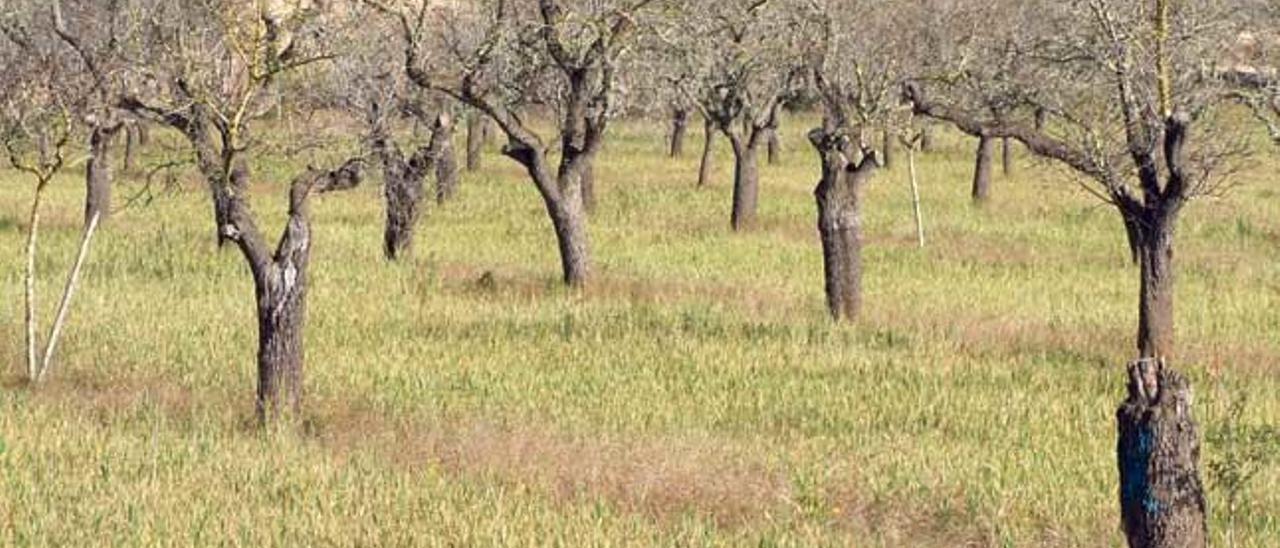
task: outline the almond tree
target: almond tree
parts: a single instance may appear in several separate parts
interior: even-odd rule
[[[683,67],[677,68],[693,76],[681,80],[687,94],[704,118],[726,136],[733,150],[735,163],[731,225],[735,231],[756,226],[759,197],[759,152],[777,126],[783,104],[801,85],[805,73],[794,11],[803,4],[778,0],[700,0],[685,3],[679,16],[668,23],[663,33],[667,42],[681,54]]]
[[[53,323],[42,345],[38,333],[36,272],[41,213],[45,193],[55,177],[68,165],[70,142],[76,136],[74,118],[78,106],[89,92],[90,86],[71,68],[75,60],[63,53],[35,10],[16,8],[6,14],[2,22],[3,36],[0,40],[0,138],[6,159],[11,166],[32,180],[33,192],[29,210],[25,251],[24,313],[27,379],[32,384],[42,382],[48,374],[91,239],[100,219],[100,214],[94,214],[85,226],[79,253],[70,273]]]
[[[508,138],[502,153],[523,166],[541,196],[556,235],[565,284],[576,288],[586,285],[593,269],[587,227],[587,209],[595,159],[603,145],[608,126],[616,110],[615,96],[619,86],[619,61],[633,42],[644,10],[656,0],[623,0],[582,3],[547,0],[483,0],[463,6],[434,6],[427,0],[384,1],[365,0],[366,4],[392,18],[399,26],[404,46],[404,68],[410,80],[421,88],[443,93],[488,115]],[[560,152],[553,166],[552,146],[525,112],[527,107],[538,102],[550,104],[558,115],[554,141]]]
[[[293,5],[250,3],[238,0],[224,0],[189,6],[160,1],[150,6],[145,31],[149,39],[146,64],[132,68],[130,92],[120,100],[120,107],[181,132],[191,150],[214,202],[218,235],[238,248],[253,276],[258,327],[258,383],[255,408],[261,423],[300,413],[303,393],[303,338],[312,236],[308,201],[314,193],[353,187],[360,179],[362,160],[353,158],[334,170],[308,168],[294,178],[288,188],[288,223],[275,246],[270,245],[248,203],[251,173],[248,162],[264,144],[253,136],[254,123],[272,107],[269,89],[279,76],[328,58],[311,39],[324,34],[318,30],[334,21],[327,14]]]
[[[893,125],[899,95],[897,59],[902,50],[892,40],[892,10],[840,0],[810,0],[806,13],[812,29],[804,34],[816,37],[810,66],[812,82],[818,93],[824,113],[822,126],[809,132],[809,139],[818,154],[823,173],[815,190],[818,213],[818,230],[822,241],[826,292],[829,312],[835,320],[853,321],[859,315],[861,304],[862,253],[861,214],[862,191],[880,164],[883,151],[874,150],[867,136],[869,128]]]

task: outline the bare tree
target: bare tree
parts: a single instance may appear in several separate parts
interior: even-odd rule
[[[253,124],[271,108],[270,87],[280,76],[330,57],[315,45],[318,30],[331,20],[316,10],[284,5],[247,7],[241,2],[230,0],[185,7],[157,1],[146,20],[150,61],[132,75],[139,83],[119,102],[120,107],[181,132],[192,151],[215,204],[217,229],[220,237],[237,245],[254,278],[258,327],[258,382],[256,406],[259,421],[266,422],[300,413],[303,394],[303,338],[312,236],[308,205],[314,193],[353,187],[359,181],[363,160],[353,159],[332,170],[309,168],[293,179],[288,190],[288,222],[276,246],[270,246],[247,202],[251,176],[249,162],[254,151],[262,148],[262,141],[253,138]]]
[[[707,121],[727,137],[734,152],[735,170],[731,225],[735,231],[750,228],[756,224],[759,198],[759,155],[762,147],[767,147],[770,135],[776,129],[783,104],[800,86],[804,74],[802,54],[792,5],[782,1],[754,0],[710,1],[686,2],[679,18],[672,19],[664,33],[668,42],[683,55],[683,71],[693,76],[680,79],[686,93]]]
[[[0,136],[8,162],[16,169],[33,179],[33,193],[29,211],[25,251],[24,312],[27,379],[34,384],[45,379],[51,368],[54,355],[92,238],[101,218],[101,212],[95,212],[85,226],[79,252],[70,272],[53,322],[42,347],[38,334],[36,271],[41,213],[46,191],[56,175],[68,165],[68,150],[75,133],[74,114],[92,88],[71,67],[74,61],[60,51],[46,26],[38,25],[39,15],[31,10],[14,9],[0,23],[4,38],[0,40]]]
[[[894,124],[893,114],[898,101],[898,65],[893,61],[897,54],[890,37],[886,9],[870,9],[870,5],[851,5],[845,0],[810,0],[807,14],[812,20],[813,30],[804,34],[817,36],[811,65],[812,79],[824,109],[823,125],[810,132],[809,139],[817,152],[822,166],[821,177],[815,191],[818,214],[818,230],[822,241],[826,292],[829,312],[835,320],[853,321],[859,316],[862,300],[862,254],[861,213],[862,191],[880,165],[882,152],[874,149],[867,134],[871,128]],[[889,130],[884,130],[882,144],[888,143]]]
[[[967,90],[981,86],[981,81],[958,85],[923,79],[907,87],[907,94],[919,114],[951,122],[966,133],[1016,139],[1035,154],[1056,160],[1084,177],[1084,188],[1119,211],[1141,270],[1138,346],[1141,357],[1169,357],[1173,350],[1173,241],[1177,220],[1187,200],[1219,190],[1238,142],[1224,124],[1216,124],[1213,116],[1224,95],[1219,84],[1199,76],[1198,64],[1204,53],[1221,46],[1223,38],[1211,22],[1222,8],[1203,2],[1179,3],[1159,33],[1153,9],[1122,9],[1108,0],[1076,0],[1059,4],[1029,7],[1048,27],[1009,49],[1003,41],[984,55],[998,57],[1017,50],[1016,68],[992,84],[1020,103],[1052,113],[1059,122],[1037,130],[1033,120],[1004,116],[978,108]],[[1193,124],[1204,134],[1195,147],[1188,147]],[[984,59],[976,47],[972,59]]]
[[[576,288],[587,284],[592,270],[586,215],[595,158],[602,147],[609,123],[615,112],[619,62],[636,33],[640,12],[655,0],[636,0],[571,5],[557,0],[522,1],[491,0],[467,6],[434,8],[423,0],[397,3],[366,0],[366,4],[394,18],[401,28],[405,46],[404,64],[410,80],[422,88],[441,92],[488,115],[509,138],[503,153],[524,167],[541,196],[556,233],[565,283]],[[522,112],[532,101],[552,105],[560,116],[556,139],[559,145],[558,167],[552,169],[549,146]]]

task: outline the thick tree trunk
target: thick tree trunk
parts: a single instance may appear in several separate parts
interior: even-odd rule
[[[453,143],[453,136],[454,130],[452,116],[447,113],[441,113],[437,118],[433,128],[431,139],[431,148],[435,163],[436,179],[436,197],[437,203],[442,204],[452,199],[456,193],[459,180],[458,164]]]
[[[248,169],[246,164],[241,160],[235,162],[229,177],[231,192],[212,191],[212,200],[217,230],[217,239],[218,247],[221,248],[232,241],[223,229],[232,225],[232,211],[233,205],[231,197],[244,195],[247,191]],[[220,182],[210,184],[221,184]]]
[[[561,259],[564,284],[571,287],[580,288],[585,286],[591,276],[590,247],[587,230],[587,217],[580,200],[565,200],[565,203],[548,203],[547,207],[552,219]]]
[[[1013,146],[1012,139],[1006,137],[1002,139],[1002,149],[1001,153],[1002,163],[1002,171],[1004,176],[1009,176],[1013,174]]]
[[[1207,545],[1206,502],[1199,472],[1199,433],[1191,412],[1191,390],[1185,378],[1164,364],[1163,360],[1143,359],[1129,365],[1128,399],[1117,410],[1118,443],[1117,447],[1122,523],[1130,548],[1201,548]]]
[[[689,109],[676,109],[673,111],[672,126],[670,141],[669,156],[673,158],[678,158],[683,156],[686,137],[689,119]]]
[[[485,143],[484,134],[484,115],[478,112],[472,112],[467,119],[466,152],[466,171],[473,172],[480,170],[482,166],[482,162],[483,148]]]
[[[699,171],[699,176],[697,186],[702,187],[707,185],[710,179],[713,147],[717,133],[714,122],[708,119],[704,124],[704,138]]]
[[[972,186],[972,198],[975,203],[982,204],[989,200],[991,186],[994,139],[982,135],[979,140],[976,156],[976,160]]]
[[[781,146],[777,128],[770,128],[765,130],[767,133],[767,161],[769,165],[775,165],[780,162]]]
[[[1173,248],[1175,217],[1150,214],[1137,221],[1138,245],[1140,272],[1140,290],[1138,344],[1141,358],[1171,358],[1174,347],[1174,286],[1175,282]]]
[[[829,312],[835,321],[854,321],[859,316],[862,302],[862,247],[860,219],[860,191],[871,174],[875,158],[865,159],[863,164],[855,169],[839,146],[820,132],[816,132],[810,137],[818,151],[822,165],[822,176],[815,190],[818,213],[818,229],[823,249],[825,289]]]
[[[733,230],[738,231],[753,228],[757,223],[759,184],[758,140],[753,138],[744,139],[736,137],[731,138],[735,157],[735,168],[731,223]]]
[[[424,180],[433,167],[433,156],[429,146],[421,149],[407,161],[387,141],[381,141],[375,147],[382,158],[383,168],[385,208],[386,220],[384,230],[384,256],[389,260],[396,261],[411,254],[416,230],[416,225],[421,215],[424,186]]]
[[[86,165],[86,195],[84,217],[85,227],[89,224],[94,217],[98,215],[100,223],[106,222],[110,216],[112,185],[110,157],[110,148],[115,132],[109,129],[101,128],[94,128],[90,136],[90,157]]]
[[[271,264],[264,272],[254,276],[257,298],[258,332],[259,342],[257,358],[258,380],[256,407],[259,420],[264,423],[275,421],[285,415],[296,417],[301,409],[303,393],[303,334],[306,317],[306,292],[309,257],[309,238],[295,249],[292,254],[280,262]]]

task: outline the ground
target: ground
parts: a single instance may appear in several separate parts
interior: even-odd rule
[[[696,189],[696,138],[685,160],[666,159],[659,125],[632,121],[618,126],[598,163],[600,208],[590,224],[598,277],[583,294],[561,289],[552,231],[535,191],[514,164],[491,153],[479,174],[466,174],[457,202],[431,210],[420,226],[414,260],[392,265],[381,260],[381,210],[376,178],[358,192],[319,197],[307,344],[306,421],[297,429],[266,434],[252,427],[255,338],[251,278],[236,251],[215,249],[209,199],[190,175],[119,212],[95,242],[49,384],[34,390],[22,385],[21,254],[31,184],[17,172],[0,170],[0,303],[0,359],[11,365],[0,394],[0,544],[481,545],[958,545],[1119,546],[1114,410],[1124,395],[1123,362],[1134,355],[1138,271],[1128,262],[1120,220],[1060,169],[1020,156],[1013,176],[997,178],[992,203],[977,209],[967,199],[973,145],[952,133],[919,162],[928,247],[916,248],[905,153],[876,177],[865,199],[866,316],[854,326],[834,326],[826,316],[812,191],[820,166],[802,136],[810,119],[786,124],[783,164],[763,169],[761,228],[743,235],[729,232],[731,163],[722,141],[713,185]],[[1250,160],[1230,193],[1189,206],[1178,233],[1178,363],[1196,387],[1195,413],[1208,437],[1203,452],[1215,545],[1264,546],[1280,536],[1280,462],[1229,449],[1230,434],[1278,425],[1280,396],[1280,188],[1273,176],[1280,161],[1262,154]],[[47,324],[78,239],[83,191],[75,167],[51,190],[39,259],[42,320]],[[325,160],[311,150],[259,162],[253,203],[271,234],[282,226],[286,182],[304,162]],[[1234,512],[1217,465],[1257,466],[1259,474],[1242,486]],[[117,208],[144,188],[135,173],[117,189]],[[184,156],[157,145],[150,163]]]

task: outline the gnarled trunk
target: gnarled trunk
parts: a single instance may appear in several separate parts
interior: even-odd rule
[[[689,109],[673,109],[672,127],[670,138],[669,156],[673,158],[678,158],[683,156],[689,118]]]
[[[110,146],[116,132],[112,129],[98,127],[92,130],[90,136],[90,157],[86,164],[86,195],[84,217],[85,227],[89,224],[96,215],[100,223],[108,220],[111,212],[112,179],[110,157]]]
[[[584,155],[580,160],[579,175],[578,175],[581,188],[581,196],[583,208],[586,213],[590,214],[595,212],[597,207],[596,176],[595,170],[594,157],[590,155]]]
[[[409,255],[412,251],[416,225],[421,215],[425,177],[432,171],[434,158],[430,146],[421,148],[407,161],[396,147],[384,138],[375,139],[374,147],[380,156],[383,167],[385,210],[386,220],[384,228],[384,257],[393,261]]]
[[[1206,506],[1203,488],[1199,474],[1199,430],[1192,416],[1191,391],[1185,378],[1167,366],[1163,360],[1143,359],[1129,365],[1128,399],[1117,410],[1117,456],[1120,484],[1122,523],[1129,545],[1134,548],[1203,548],[1207,543]]]
[[[976,153],[976,160],[971,192],[973,201],[979,205],[988,201],[990,194],[994,145],[994,139],[981,135]]]
[[[1176,216],[1171,214],[1162,215],[1156,210],[1146,210],[1133,223],[1137,238],[1136,245],[1140,270],[1140,288],[1138,346],[1141,358],[1172,358],[1174,339],[1174,285],[1175,281],[1173,251]]]
[[[711,172],[711,165],[714,143],[717,133],[714,121],[708,119],[704,123],[704,138],[700,164],[698,181],[697,186],[702,187],[709,183]]]
[[[430,145],[435,163],[436,179],[436,202],[442,204],[453,198],[456,193],[459,179],[458,164],[453,143],[453,125],[452,116],[446,112],[440,114],[437,118],[433,128]]]
[[[306,318],[306,298],[310,237],[308,228],[306,236],[293,247],[287,255],[268,265],[264,272],[254,274],[257,299],[258,333],[258,380],[256,408],[260,422],[270,422],[284,415],[296,416],[300,412],[303,395],[303,334]],[[290,224],[308,221],[291,219]]]
[[[753,228],[757,223],[759,184],[758,149],[758,138],[743,139],[735,136],[730,138],[735,158],[735,168],[731,222],[733,230],[738,231]]]
[[[818,152],[822,166],[822,175],[815,190],[818,215],[817,225],[823,249],[825,290],[829,312],[835,321],[853,321],[859,316],[862,302],[862,244],[860,220],[860,192],[871,175],[876,157],[865,158],[860,165],[851,164],[841,141],[817,130],[809,136]]]

